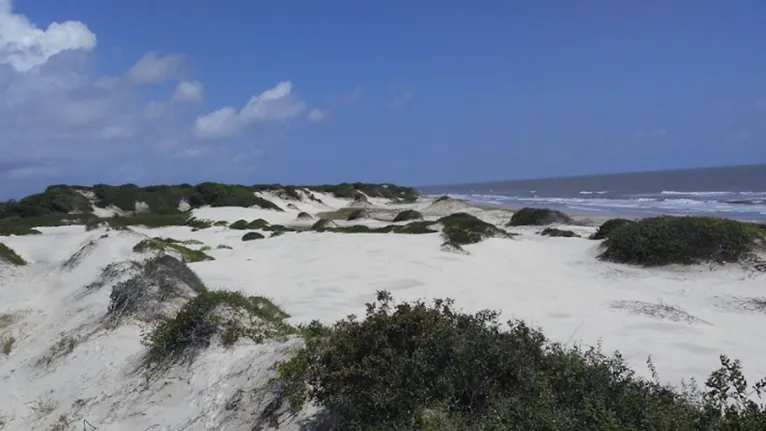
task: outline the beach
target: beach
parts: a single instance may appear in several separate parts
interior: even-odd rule
[[[398,302],[454,298],[456,308],[471,312],[488,309],[501,311],[501,320],[520,319],[541,330],[551,340],[565,345],[602,346],[604,352],[619,351],[638,375],[652,377],[645,363],[650,357],[661,380],[677,385],[692,378],[703,383],[723,354],[741,360],[747,379],[753,382],[766,375],[766,343],[766,315],[747,301],[763,296],[764,275],[735,264],[645,267],[600,261],[601,241],[589,239],[604,219],[589,216],[547,226],[575,232],[576,238],[540,236],[543,226],[506,226],[514,211],[477,207],[456,199],[421,198],[409,204],[376,197],[352,200],[318,192],[300,192],[298,200],[266,191],[255,194],[285,210],[205,206],[189,211],[194,218],[220,224],[198,230],[185,226],[112,228],[105,226],[88,229],[83,225],[39,227],[40,235],[0,237],[1,241],[29,263],[23,266],[0,265],[0,335],[14,338],[12,348],[0,357],[0,413],[8,430],[44,430],[65,422],[63,429],[138,430],[247,430],[258,407],[250,397],[247,408],[230,407],[240,392],[265,387],[274,375],[271,365],[288,357],[299,341],[294,337],[257,343],[242,340],[229,348],[213,343],[190,364],[171,369],[158,384],[148,385],[146,375],[135,368],[146,348],[140,341],[148,323],[133,319],[108,328],[103,325],[113,287],[130,276],[130,271],[103,273],[110,264],[147,259],[153,252],[135,252],[136,244],[148,238],[170,238],[213,259],[186,263],[210,291],[229,290],[266,297],[290,316],[285,321],[294,326],[317,320],[329,324],[351,314],[362,315],[379,290],[389,291]],[[443,248],[443,234],[354,233],[310,230],[319,218],[334,219],[335,227],[364,226],[375,229],[408,223],[392,221],[403,210],[417,210],[427,222],[456,213],[467,213],[514,235],[488,238],[457,251]],[[237,220],[257,220],[294,229],[277,235],[260,228],[263,239],[242,241],[244,231],[229,227]],[[297,416],[270,429],[295,430],[316,411],[307,407]],[[348,222],[343,216],[356,209],[362,215]],[[102,217],[118,213],[110,208],[100,209]]]

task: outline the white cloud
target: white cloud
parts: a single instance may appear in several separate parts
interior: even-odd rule
[[[293,87],[291,81],[284,81],[258,95],[252,97],[244,107],[238,111],[232,107],[228,106],[197,118],[194,129],[196,136],[201,139],[217,139],[232,136],[251,126],[262,123],[269,123],[285,121],[298,115],[306,109],[306,103],[292,92]]]
[[[325,119],[327,115],[327,111],[316,108],[314,109],[313,109],[309,112],[307,117],[310,122],[317,123],[321,122]]]
[[[45,63],[54,56],[65,51],[81,50],[92,51],[96,46],[96,36],[90,31],[86,25],[78,21],[66,21],[62,23],[53,22],[45,30],[38,28],[24,16],[13,13],[12,2],[8,0],[0,0],[0,64],[7,64],[19,72],[26,72]]]
[[[151,51],[146,54],[133,65],[128,72],[128,76],[131,81],[137,84],[151,84],[164,82],[177,76],[185,60],[185,56],[178,54],[174,54],[158,57],[156,52]]]
[[[198,81],[183,81],[178,84],[172,97],[172,100],[182,102],[197,102],[202,100],[203,96],[203,84]]]

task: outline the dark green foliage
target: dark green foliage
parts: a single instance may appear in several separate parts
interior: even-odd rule
[[[404,210],[397,214],[393,220],[393,222],[397,222],[413,220],[423,220],[423,215],[419,212],[415,210]]]
[[[233,223],[229,226],[231,229],[242,230],[250,230],[257,229],[274,232],[278,231],[281,232],[295,231],[295,229],[281,225],[273,225],[269,223],[263,219],[255,219],[254,221],[248,222],[244,220],[238,220]]]
[[[401,225],[393,225],[389,226],[392,232],[396,233],[405,234],[425,234],[438,232],[430,227],[436,222],[422,221],[416,221]]]
[[[397,186],[392,184],[378,184],[356,183],[344,183],[335,185],[306,186],[307,189],[325,193],[330,193],[337,197],[342,198],[353,199],[361,192],[370,197],[378,197],[403,202],[415,202],[419,197],[419,193],[413,188]]]
[[[195,262],[214,260],[214,258],[199,250],[192,249],[183,245],[183,242],[167,238],[163,238],[155,237],[142,240],[133,247],[133,252],[141,252],[152,251],[169,252],[173,251],[179,254],[184,262],[192,263]]]
[[[626,219],[616,218],[605,221],[599,228],[596,233],[591,236],[591,239],[598,240],[602,240],[608,238],[613,231],[622,226],[632,223],[632,221]]]
[[[610,261],[648,266],[658,266],[672,264],[693,264],[712,261],[720,263],[738,262],[751,256],[754,249],[762,245],[764,235],[754,225],[733,220],[704,217],[676,217],[664,216],[643,219],[626,224],[611,232],[603,244],[604,250],[600,257]]]
[[[509,237],[508,233],[489,223],[485,222],[474,216],[466,213],[454,213],[436,220],[443,225],[443,233],[445,240],[453,242],[461,245],[477,243],[487,238],[494,237]]]
[[[580,237],[576,233],[570,230],[562,230],[554,228],[546,228],[540,232],[540,235],[554,237]]]
[[[249,232],[243,235],[241,239],[243,240],[241,241],[248,241],[265,238],[265,236],[257,232],[252,231],[254,232]]]
[[[22,266],[28,263],[12,249],[0,242],[0,262],[7,262],[13,265]]]
[[[9,201],[0,206],[0,218],[17,217],[25,218],[46,216],[51,214],[68,215],[71,213],[88,213],[92,211],[88,199],[72,187],[66,186],[51,186],[41,193],[28,196],[18,201]]]
[[[92,229],[104,224],[110,227],[119,229],[131,226],[145,226],[151,228],[157,227],[178,226],[195,225],[199,223],[192,221],[186,213],[165,214],[143,213],[137,213],[131,215],[100,218],[91,219],[86,225],[86,229]]]
[[[9,236],[14,235],[18,236],[29,235],[37,235],[41,234],[41,231],[30,227],[24,224],[14,225],[4,225],[0,224],[0,236]]]
[[[284,211],[274,203],[255,195],[255,191],[270,190],[291,199],[299,199],[300,195],[296,187],[279,185],[255,186],[230,185],[207,182],[194,186],[187,184],[140,187],[134,184],[114,185],[98,184],[91,187],[58,185],[49,187],[42,193],[34,194],[17,201],[0,202],[0,222],[9,219],[37,219],[34,224],[26,223],[29,227],[40,226],[53,226],[87,223],[92,217],[91,201],[82,193],[93,195],[93,205],[102,208],[113,206],[125,212],[135,212],[137,202],[144,202],[148,207],[150,213],[157,215],[176,215],[180,213],[179,205],[183,200],[193,209],[208,205],[214,207],[231,206],[250,207],[254,206],[277,211]],[[418,198],[418,193],[414,189],[392,185],[354,183],[348,184],[316,186],[308,189],[332,193],[337,196],[353,198],[363,192],[369,196],[386,198],[398,201],[411,202]]]
[[[563,224],[572,224],[573,220],[567,215],[562,212],[545,208],[522,208],[514,213],[507,226],[518,226],[527,225],[542,226],[556,223]]]
[[[352,210],[348,215],[346,219],[347,221],[351,221],[359,219],[369,218],[369,215],[367,211],[363,209],[359,208]]]
[[[243,336],[260,343],[266,338],[286,334],[294,331],[282,321],[289,316],[278,307],[266,298],[258,296],[247,297],[237,292],[225,291],[203,291],[184,305],[174,317],[162,320],[150,331],[144,334],[143,343],[148,347],[147,360],[169,363],[183,359],[192,360],[197,350],[209,347],[213,334],[220,333],[224,344],[231,345]],[[248,317],[243,320],[257,319],[262,323],[254,326],[235,317],[229,317],[215,313],[218,307],[227,307],[236,311],[244,312]]]
[[[319,220],[312,229],[317,231],[321,231],[343,233],[368,233],[372,234],[379,233],[414,234],[425,234],[438,232],[430,227],[436,222],[426,222],[422,221],[409,223],[404,225],[391,225],[375,228],[363,225],[355,225],[340,227],[325,227]]]
[[[279,379],[291,405],[297,409],[309,400],[326,409],[334,420],[333,430],[412,431],[430,430],[565,431],[597,430],[632,431],[762,430],[766,419],[764,407],[740,398],[749,391],[738,364],[721,357],[722,368],[707,381],[708,391],[702,398],[691,393],[678,393],[673,388],[639,378],[628,368],[620,355],[606,356],[597,349],[567,348],[548,342],[542,334],[519,321],[511,321],[506,328],[498,322],[498,313],[490,311],[468,314],[456,311],[451,300],[437,300],[430,306],[420,302],[395,304],[388,292],[378,292],[377,303],[368,304],[365,319],[359,320],[352,316],[327,327],[315,322],[301,329],[306,345],[291,360],[278,364]],[[729,400],[737,401],[729,408],[724,407]],[[759,391],[764,381],[753,386]]]

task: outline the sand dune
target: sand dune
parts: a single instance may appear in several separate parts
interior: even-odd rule
[[[211,290],[225,289],[267,297],[289,314],[291,324],[317,319],[329,323],[353,313],[360,314],[379,290],[389,290],[399,300],[450,297],[464,310],[499,309],[505,318],[518,317],[540,328],[554,341],[592,345],[602,341],[605,351],[619,350],[640,374],[649,375],[643,363],[651,356],[662,379],[675,383],[694,377],[702,382],[716,366],[721,353],[740,359],[751,381],[766,374],[766,344],[757,341],[766,338],[766,314],[745,304],[763,294],[764,279],[737,266],[646,269],[597,261],[599,242],[580,238],[554,238],[537,235],[539,227],[512,228],[514,238],[493,238],[464,247],[470,254],[447,253],[439,247],[443,240],[439,233],[420,235],[289,232],[274,238],[242,242],[243,232],[219,226],[197,231],[184,227],[85,230],[80,226],[41,228],[42,235],[2,238],[3,242],[30,263],[19,268],[0,262],[0,335],[15,340],[7,355],[0,353],[0,416],[7,430],[88,429],[116,431],[153,430],[248,430],[269,402],[267,388],[275,360],[287,357],[298,339],[257,343],[241,341],[230,349],[214,343],[190,365],[175,367],[151,385],[141,367],[141,333],[148,323],[137,318],[109,326],[104,324],[114,286],[138,273],[152,253],[135,253],[134,245],[151,236],[194,242],[187,247],[204,250],[215,259],[187,264]],[[201,208],[192,211],[195,217],[216,221],[263,219],[273,224],[292,225],[300,212],[316,213],[348,207],[351,202],[315,192],[316,200],[291,201],[265,194],[285,212],[251,208]],[[506,211],[484,211],[456,201],[421,200],[411,205],[398,204],[395,209],[416,208],[429,220],[457,211],[468,211],[493,224],[503,226],[510,216]],[[296,417],[281,423],[279,429],[295,430],[314,412],[308,408]],[[392,209],[380,200],[371,198],[365,208]],[[586,236],[596,229],[588,226],[568,226]],[[374,219],[359,223],[384,225]]]

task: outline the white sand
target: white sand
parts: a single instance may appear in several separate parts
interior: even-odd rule
[[[593,345],[602,340],[605,351],[619,350],[641,375],[649,375],[644,363],[650,354],[662,379],[675,383],[694,377],[702,383],[717,366],[720,353],[740,359],[751,382],[766,375],[766,324],[766,313],[739,311],[727,306],[733,298],[763,296],[765,278],[747,273],[737,266],[646,269],[597,261],[598,242],[576,238],[552,238],[535,235],[539,228],[517,228],[521,235],[511,239],[492,239],[466,247],[470,256],[440,251],[441,235],[290,233],[257,241],[241,242],[242,231],[218,227],[193,232],[188,228],[137,229],[133,232],[86,231],[81,227],[41,228],[43,236],[1,237],[1,241],[32,263],[24,268],[0,267],[0,314],[14,314],[16,322],[0,330],[0,334],[17,338],[9,356],[0,355],[0,423],[6,422],[4,430],[46,430],[66,415],[67,429],[83,429],[83,419],[100,431],[141,431],[157,424],[153,430],[250,430],[253,412],[263,408],[250,397],[269,380],[271,364],[288,354],[291,343],[240,344],[230,349],[211,347],[189,368],[177,368],[160,381],[147,386],[141,372],[132,372],[145,349],[140,343],[141,326],[128,324],[111,331],[97,326],[107,310],[111,285],[87,294],[84,287],[95,280],[107,264],[136,258],[131,248],[146,235],[199,240],[214,249],[207,251],[217,260],[189,265],[211,289],[226,289],[270,297],[291,315],[294,323],[317,319],[330,322],[354,313],[361,315],[378,290],[390,290],[399,301],[452,296],[467,312],[488,308],[503,310],[505,318],[520,318],[539,327],[554,341]],[[193,211],[198,218],[230,221],[263,218],[272,223],[292,224],[300,210],[313,214],[345,205],[349,202],[316,193],[323,203],[299,202],[285,212],[238,208],[204,208]],[[635,301],[676,306],[698,320],[673,321],[612,308],[615,301]],[[36,365],[63,336],[76,339],[72,351],[44,366]],[[451,210],[423,201],[410,206],[423,209],[430,220]],[[507,211],[473,212],[498,225],[508,220]],[[92,240],[78,265],[71,269],[62,268],[62,263]],[[239,408],[227,409],[227,403],[240,389],[246,392]],[[300,417],[283,425],[280,429],[297,430]],[[265,196],[285,209],[290,202]],[[570,227],[587,235],[592,227]],[[359,223],[383,225],[381,221],[365,220]],[[233,250],[215,248],[218,244],[230,245]]]

